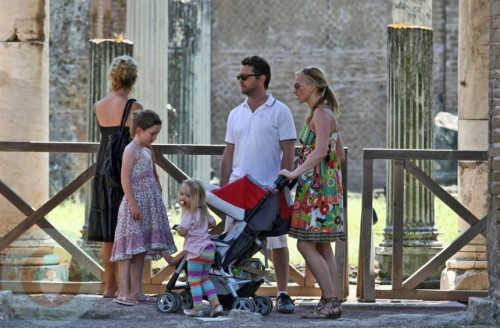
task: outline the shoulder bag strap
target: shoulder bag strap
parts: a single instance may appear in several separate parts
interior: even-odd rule
[[[120,135],[123,130],[125,126],[125,124],[128,118],[132,105],[136,100],[137,99],[130,98],[132,99],[128,99],[122,116],[120,128]]]

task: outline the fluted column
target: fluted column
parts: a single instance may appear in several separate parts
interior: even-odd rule
[[[477,0],[473,1],[461,0],[459,4],[458,75],[458,114],[459,118],[458,145],[458,150],[488,150],[489,106],[488,102],[490,22],[490,0]],[[463,248],[450,260],[446,264],[446,269],[442,272],[441,289],[464,290],[485,290],[489,287],[486,256],[486,239],[480,234]],[[481,218],[487,213],[488,199],[488,162],[480,162],[460,161],[458,167],[458,187],[459,201],[471,211],[476,217]],[[458,225],[459,234],[470,227],[465,221],[459,218]]]
[[[176,123],[177,131],[177,142],[185,144],[211,144],[210,73],[210,39],[211,35],[210,8],[210,0],[192,0],[190,1],[169,1],[169,45],[168,54],[170,81],[169,86],[169,101],[176,109],[177,119]],[[174,161],[189,175],[208,182],[210,178],[210,158],[206,156],[173,156]],[[177,197],[175,192],[172,197]]]
[[[210,121],[210,0],[174,0],[170,1],[154,0],[148,1],[148,6],[144,5],[143,1],[127,0],[127,34],[135,43],[134,56],[139,62],[140,77],[137,84],[136,93],[146,107],[158,111],[164,123],[158,143],[167,143],[173,141],[177,143],[187,143],[210,144],[211,130]],[[210,177],[210,158],[206,156],[168,156],[171,160],[189,175],[207,181]],[[162,175],[162,183],[167,190],[164,194],[168,205],[172,206],[176,202],[178,184]],[[169,122],[168,108],[176,109],[175,122]],[[168,130],[173,127],[175,131]]]
[[[126,33],[129,38],[134,41],[134,58],[138,62],[139,70],[139,74],[135,89],[135,95],[142,103],[145,109],[151,109],[158,113],[164,123],[156,143],[168,143],[168,128],[170,124],[167,111],[167,105],[169,101],[169,96],[168,45],[168,9],[170,1],[156,0],[148,0],[146,6],[144,1],[134,0],[127,0],[127,16]],[[165,191],[163,194],[165,198],[168,193],[168,176],[162,169],[158,170],[162,185]]]
[[[388,26],[387,56],[388,70],[387,138],[389,149],[432,149],[432,124],[431,120],[432,98],[433,33],[432,28],[432,0],[393,0],[393,24]],[[404,188],[404,210],[403,214],[404,226],[403,236],[404,258],[403,276],[407,277],[441,250],[441,245],[437,240],[438,232],[434,224],[433,199],[432,194],[419,182],[405,171]],[[389,283],[392,263],[393,211],[392,162],[388,162],[387,189],[387,225],[384,231],[384,239],[376,253],[381,267],[380,276],[383,282]],[[414,163],[431,176],[431,162],[419,160]],[[426,284],[439,284],[439,270],[432,278],[427,280]]]

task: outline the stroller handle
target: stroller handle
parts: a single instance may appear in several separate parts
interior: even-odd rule
[[[281,191],[284,187],[288,185],[289,182],[287,181],[285,176],[281,175],[280,174],[273,184],[269,189],[269,190],[273,190],[277,188],[277,189]]]
[[[283,175],[278,175],[278,178],[274,181],[273,185],[269,188],[269,190],[273,190],[277,188],[281,191],[282,190],[288,185],[291,190],[297,181],[297,179],[290,181],[286,180],[286,177]]]

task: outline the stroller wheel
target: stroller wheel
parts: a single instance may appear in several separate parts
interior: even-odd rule
[[[157,305],[160,312],[169,313],[178,312],[176,311],[180,310],[181,304],[178,300],[176,293],[166,292],[161,294],[160,294],[157,299]]]
[[[191,293],[188,291],[184,291],[179,294],[181,301],[181,305],[182,309],[189,309],[193,308],[193,302]]]
[[[246,298],[236,298],[232,306],[232,309],[242,310],[244,311],[251,312],[255,312],[256,307],[254,302],[252,299]]]
[[[171,293],[176,299],[176,304],[177,306],[174,312],[178,312],[179,310],[183,310],[183,300],[180,294],[178,294],[173,292]]]
[[[256,312],[264,316],[265,316],[269,315],[272,311],[273,307],[273,303],[270,297],[266,296],[257,296],[253,298],[253,300],[255,304],[255,312]]]

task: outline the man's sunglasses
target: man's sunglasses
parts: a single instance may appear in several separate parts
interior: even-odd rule
[[[254,76],[259,76],[263,74],[241,74],[236,76],[237,80],[239,80],[246,81],[249,77]]]

